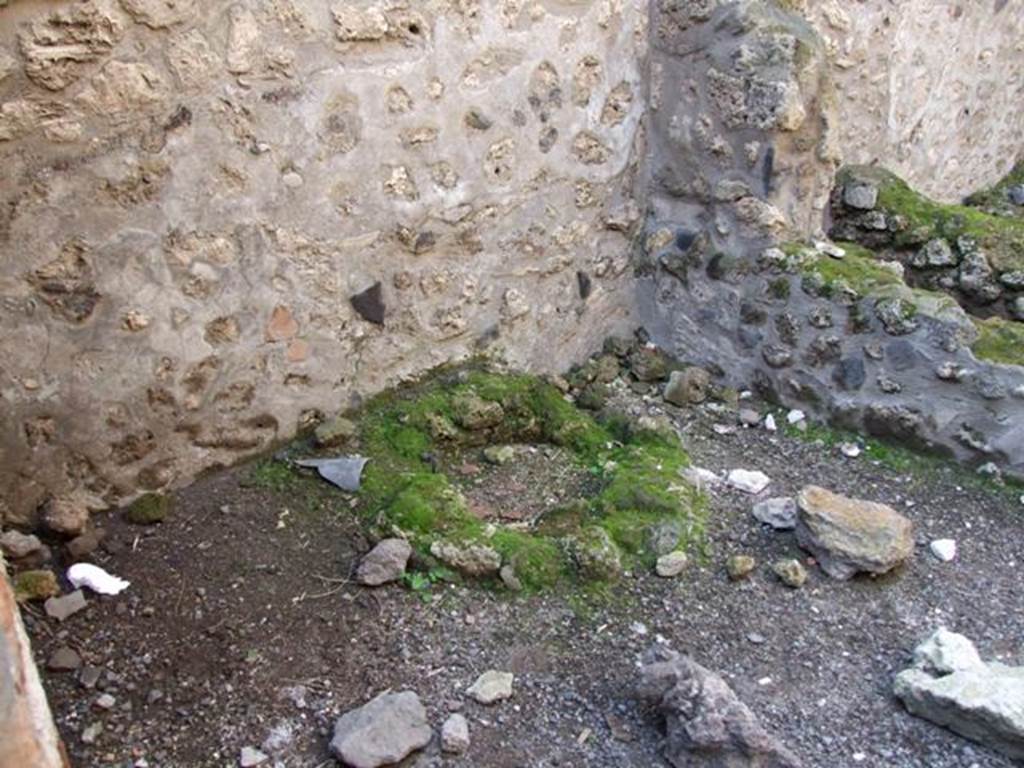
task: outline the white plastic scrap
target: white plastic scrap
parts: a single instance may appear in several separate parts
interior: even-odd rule
[[[775,419],[772,414],[768,414],[764,420],[764,426],[767,431],[772,432],[777,431],[777,427]]]
[[[129,582],[113,575],[98,566],[87,563],[76,563],[69,568],[66,574],[69,582],[76,588],[87,587],[98,594],[111,595],[117,595],[130,586]]]
[[[854,443],[844,443],[840,445],[840,450],[844,456],[851,458],[857,458],[862,452],[860,447]]]
[[[793,425],[804,420],[806,417],[803,411],[796,409],[789,411],[787,416],[787,420],[789,424]]]

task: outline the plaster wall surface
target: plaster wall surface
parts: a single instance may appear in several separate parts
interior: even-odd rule
[[[89,509],[114,505],[137,493],[185,482],[202,469],[235,462],[402,378],[480,350],[501,350],[512,363],[542,371],[560,369],[591,352],[609,331],[632,328],[628,236],[641,211],[633,196],[645,105],[646,3],[639,0],[406,2],[82,0],[71,2],[18,1],[0,7],[0,453],[0,495],[5,519],[74,534]]]
[[[832,60],[832,76],[837,90],[838,129],[844,164],[881,164],[908,180],[916,188],[943,202],[954,202],[1004,177],[1024,150],[1024,0],[863,0],[853,3],[836,0],[813,1],[804,9],[824,38]]]

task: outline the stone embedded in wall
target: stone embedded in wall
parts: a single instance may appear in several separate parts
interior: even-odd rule
[[[621,124],[628,114],[633,101],[633,88],[628,82],[621,82],[610,91],[603,106],[601,117],[602,124],[609,126],[615,126]]]
[[[586,165],[598,165],[606,163],[611,155],[611,151],[594,133],[587,131],[582,131],[573,138],[572,150],[574,157],[580,162]]]
[[[558,72],[554,65],[548,61],[544,61],[536,67],[530,79],[528,94],[528,101],[532,109],[542,123],[546,123],[551,117],[552,112],[562,106],[562,88]]]
[[[200,87],[216,76],[221,63],[206,37],[196,28],[169,38],[165,51],[168,65],[182,87],[188,89]]]
[[[352,151],[362,139],[363,124],[358,97],[351,93],[341,93],[330,100],[324,115],[321,133],[321,141],[330,153],[346,154]]]
[[[84,243],[74,240],[64,245],[59,256],[33,272],[29,280],[42,300],[48,305],[55,315],[68,322],[78,324],[85,322],[92,314],[101,297],[96,287],[94,273],[91,261],[87,256],[88,251]]]
[[[416,201],[419,197],[419,191],[408,167],[403,165],[386,168],[386,178],[383,185],[385,191],[389,196],[406,201]]]
[[[133,19],[138,22],[154,29],[160,29],[172,26],[192,18],[195,11],[194,6],[195,0],[120,0],[121,4]]]
[[[383,296],[382,283],[378,281],[368,288],[361,292],[352,296],[350,300],[353,307],[363,319],[377,325],[384,325],[386,309]]]
[[[97,113],[107,116],[138,110],[161,102],[167,98],[167,90],[166,83],[153,67],[144,63],[110,61],[95,75],[79,96],[79,100],[83,105]]]
[[[259,50],[259,42],[261,37],[259,25],[254,15],[245,5],[239,3],[232,6],[228,12],[228,26],[227,47],[225,61],[228,71],[237,74],[243,74],[251,71],[255,65]]]
[[[583,107],[588,105],[594,90],[603,78],[603,67],[599,58],[593,55],[587,55],[580,59],[575,66],[572,81],[572,98],[573,104]]]
[[[403,114],[412,110],[414,106],[414,102],[411,96],[406,89],[399,85],[391,85],[386,92],[386,102],[388,111],[393,114]]]
[[[25,59],[25,72],[36,84],[53,91],[62,90],[79,79],[90,70],[92,66],[110,53],[123,36],[125,27],[123,19],[111,0],[87,0],[65,8],[47,13],[33,20],[19,35],[20,50]]]
[[[493,183],[509,183],[513,177],[516,160],[516,148],[514,138],[505,138],[491,145],[486,154],[484,161],[484,170],[487,178]]]
[[[291,339],[297,335],[300,327],[288,307],[279,305],[275,307],[266,326],[265,335],[266,340],[271,342]]]
[[[508,47],[493,46],[486,49],[468,63],[463,72],[461,80],[464,87],[475,90],[482,88],[494,81],[503,78],[523,62],[524,56],[521,50]]]
[[[331,7],[331,11],[336,27],[335,31],[338,40],[345,42],[364,41],[375,41],[383,39],[389,33],[389,24],[384,12],[380,7],[356,8],[349,3],[337,3]]]

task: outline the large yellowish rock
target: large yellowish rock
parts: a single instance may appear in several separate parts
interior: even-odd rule
[[[888,572],[906,560],[912,553],[914,545],[912,522],[887,505],[845,497],[816,486],[807,486],[798,495],[798,518],[796,533],[799,544],[814,555],[825,572],[834,578],[845,580],[860,572],[879,574]]]

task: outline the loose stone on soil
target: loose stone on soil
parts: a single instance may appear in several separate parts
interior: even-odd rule
[[[730,580],[737,581],[744,579],[750,575],[756,567],[756,560],[752,556],[739,554],[731,556],[727,561],[726,567]]]
[[[240,753],[239,762],[240,768],[254,768],[267,762],[270,758],[261,751],[255,748],[247,746],[242,748]]]
[[[513,694],[513,688],[514,674],[494,670],[490,670],[480,675],[471,687],[467,690],[467,694],[479,703],[489,705],[510,698]]]
[[[798,495],[799,512],[796,532],[798,544],[815,556],[824,571],[835,579],[845,580],[862,571],[878,574],[887,572],[898,566],[912,554],[914,545],[912,523],[887,505],[847,498],[816,486],[807,486]]]
[[[957,545],[955,540],[951,539],[939,539],[931,542],[929,548],[932,554],[938,559],[943,562],[951,562],[957,557]]]
[[[787,586],[795,589],[803,586],[807,579],[807,571],[799,561],[795,559],[784,559],[774,563],[772,570],[779,579]]]
[[[638,693],[641,698],[656,705],[666,721],[665,757],[672,766],[708,765],[735,768],[797,768],[801,763],[785,746],[762,727],[753,713],[736,695],[721,677],[686,657],[664,648],[655,648],[648,656],[647,664],[642,669]]]
[[[359,583],[368,586],[378,586],[401,579],[405,572],[408,561],[412,553],[412,549],[409,543],[402,539],[393,538],[382,540],[362,559],[356,573],[356,578]]]
[[[9,530],[0,535],[0,549],[7,558],[17,560],[28,556],[41,550],[43,545],[36,535],[27,535],[15,530]]]
[[[711,381],[710,375],[705,369],[698,367],[691,367],[681,371],[673,371],[670,376],[664,392],[664,399],[668,402],[678,406],[693,405],[703,403],[708,397]]]
[[[499,553],[490,547],[479,544],[471,544],[459,545],[445,541],[434,541],[431,546],[431,554],[450,566],[469,576],[479,577],[492,575],[499,572],[501,565],[501,557]]]
[[[451,754],[462,754],[470,747],[470,739],[468,722],[462,714],[457,713],[451,715],[443,724],[441,732],[441,743],[442,751]]]
[[[82,660],[79,654],[72,649],[66,646],[61,646],[53,653],[47,662],[47,670],[58,672],[65,672],[77,670],[82,665]]]
[[[915,665],[897,675],[893,691],[910,712],[1001,752],[1016,760],[1024,759],[1024,667],[1011,667],[995,662],[983,663],[971,643],[966,637],[940,629],[915,651]]]
[[[734,469],[729,472],[727,479],[729,485],[738,490],[754,495],[758,494],[765,490],[771,482],[770,477],[759,471],[753,471],[741,469]]]
[[[689,560],[686,554],[682,552],[675,551],[659,557],[656,563],[655,571],[658,576],[664,578],[672,578],[680,575],[687,567]]]
[[[790,497],[777,497],[755,504],[752,509],[753,516],[761,522],[768,525],[777,530],[790,530],[796,527],[797,513],[796,501]]]
[[[384,693],[362,706],[343,715],[336,721],[330,748],[333,754],[352,768],[376,768],[397,763],[413,752],[426,746],[432,738],[432,730],[427,721],[426,711],[417,695],[409,690],[398,693]]]
[[[77,590],[61,597],[53,597],[47,600],[44,605],[44,609],[47,615],[60,621],[64,621],[71,616],[87,607],[87,603],[82,590]]]

